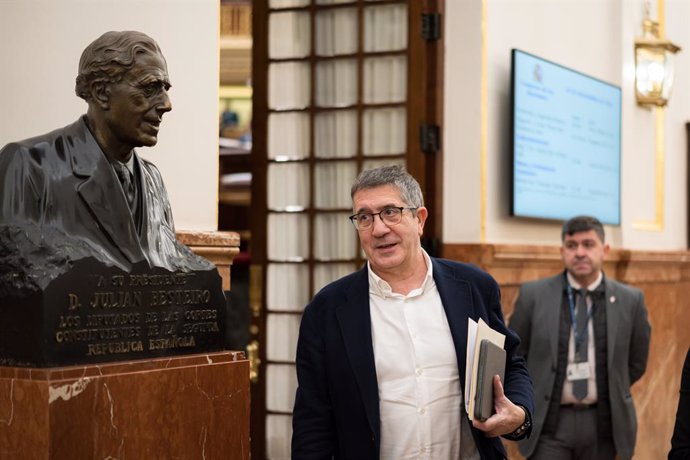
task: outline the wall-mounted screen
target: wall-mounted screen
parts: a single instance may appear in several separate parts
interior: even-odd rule
[[[559,220],[564,220],[576,215],[585,214],[597,217],[603,224],[620,225],[621,88],[519,50],[512,49],[512,191],[511,214],[515,216]]]

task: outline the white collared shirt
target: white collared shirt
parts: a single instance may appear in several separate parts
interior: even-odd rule
[[[593,316],[588,322],[588,333],[589,337],[587,347],[588,365],[590,372],[588,380],[588,387],[587,396],[579,401],[573,394],[572,382],[565,378],[561,398],[561,404],[572,404],[576,403],[589,404],[596,403],[598,398],[596,382],[595,343],[593,324]],[[571,324],[568,351],[568,364],[575,362],[575,342],[572,325]],[[603,273],[600,271],[596,280],[587,287],[588,292],[594,291],[601,283],[603,279]],[[567,279],[574,291],[582,288],[580,284],[572,277],[570,273],[567,273]],[[593,305],[591,295],[588,295],[586,299],[589,314]]]
[[[458,459],[468,448],[474,457],[463,455],[463,458],[479,458],[467,422],[461,423],[463,401],[454,344],[444,309],[433,277],[431,259],[424,253],[428,272],[421,286],[405,295],[392,292],[390,285],[374,273],[369,265],[369,290],[372,337],[378,384],[381,437],[380,456],[381,460],[434,459]],[[461,453],[461,435],[463,444]]]

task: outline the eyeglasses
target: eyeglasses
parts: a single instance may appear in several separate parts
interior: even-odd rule
[[[349,217],[357,230],[363,230],[371,227],[374,222],[374,217],[378,215],[382,222],[388,226],[396,225],[402,221],[402,215],[404,210],[416,210],[416,207],[387,207],[376,213],[366,213],[364,212],[355,214]]]

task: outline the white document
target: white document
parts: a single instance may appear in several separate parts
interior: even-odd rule
[[[477,389],[477,381],[479,354],[479,344],[483,339],[487,339],[503,349],[505,341],[505,335],[490,328],[481,318],[476,322],[470,318],[468,320],[468,336],[467,351],[465,375],[466,375],[464,392],[465,406],[466,411],[470,420],[474,419],[474,409],[475,397]]]

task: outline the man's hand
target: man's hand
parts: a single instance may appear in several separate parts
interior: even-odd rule
[[[512,433],[524,423],[526,415],[524,410],[520,407],[514,404],[505,396],[502,384],[498,375],[493,376],[494,402],[496,413],[482,423],[476,419],[472,421],[474,427],[485,432],[487,437],[494,437]]]

